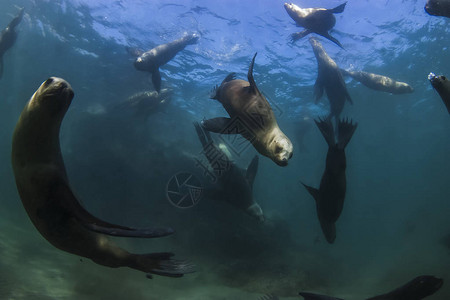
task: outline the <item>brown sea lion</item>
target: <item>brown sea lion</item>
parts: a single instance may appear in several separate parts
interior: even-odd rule
[[[2,77],[3,71],[3,56],[7,50],[11,48],[14,44],[17,38],[17,32],[15,31],[15,27],[20,23],[23,17],[24,12],[24,8],[21,8],[18,14],[0,34],[0,78]]]
[[[380,295],[366,299],[367,300],[421,300],[437,292],[441,288],[443,284],[443,280],[429,275],[423,275],[415,278],[404,285],[388,293]],[[342,300],[344,299],[322,295],[310,293],[302,292],[298,294],[300,294],[305,300]]]
[[[333,243],[336,237],[335,223],[338,219],[342,211],[346,192],[346,163],[345,148],[356,130],[357,124],[353,124],[345,120],[338,121],[338,142],[335,141],[335,134],[330,119],[322,120],[316,121],[316,125],[320,130],[328,145],[328,151],[326,159],[326,165],[324,173],[321,180],[319,189],[314,188],[303,184],[316,201],[317,214],[324,234],[328,243]]]
[[[340,69],[342,75],[352,77],[353,79],[374,90],[386,92],[394,94],[398,94],[411,93],[415,91],[411,86],[404,82],[397,81],[386,76],[366,72],[362,71],[351,71]]]
[[[445,76],[441,75],[442,76],[437,76],[433,73],[428,74],[428,78],[431,84],[436,91],[437,91],[445,105],[449,113],[450,113],[450,82]]]
[[[424,8],[427,13],[434,16],[443,16],[449,18],[450,18],[450,0],[428,0]]]
[[[333,59],[330,58],[319,41],[317,39],[310,37],[309,40],[314,52],[318,65],[318,75],[314,87],[314,96],[316,104],[322,96],[325,89],[330,105],[330,112],[329,117],[335,117],[336,122],[343,109],[346,100],[353,104],[352,100],[347,90],[345,82],[339,68]]]
[[[192,271],[192,266],[182,261],[171,260],[173,253],[132,254],[114,244],[105,235],[128,237],[144,237],[148,238],[165,236],[175,232],[170,228],[160,228],[138,229],[112,224],[99,219],[89,213],[78,201],[69,184],[60,148],[59,138],[60,126],[64,116],[70,105],[74,94],[70,85],[62,79],[51,77],[42,84],[26,105],[18,121],[13,135],[12,148],[12,164],[18,191],[29,217],[42,236],[58,249],[77,255],[91,259],[98,264],[110,267],[128,267],[148,273],[176,277]]]
[[[161,87],[161,76],[159,68],[167,63],[176,56],[177,53],[184,49],[187,45],[194,44],[198,41],[200,35],[196,34],[190,34],[172,42],[160,45],[146,52],[139,50],[134,49],[129,52],[134,55],[138,56],[134,63],[135,68],[141,71],[146,71],[152,73],[152,82],[155,89],[159,94]]]
[[[223,81],[220,86],[216,86],[214,90],[211,98],[219,101],[228,113],[231,118],[221,117],[202,121],[202,125],[206,130],[223,134],[240,134],[252,143],[256,150],[261,154],[272,159],[277,164],[281,166],[287,166],[289,160],[293,154],[293,147],[291,142],[287,136],[281,131],[277,123],[275,116],[269,103],[262,93],[258,89],[253,77],[253,70],[256,54],[255,53],[248,71],[248,81],[235,79],[235,73],[229,74]],[[230,129],[239,127],[237,131]]]
[[[336,44],[340,47],[343,48],[340,42],[329,34],[328,31],[332,29],[335,25],[336,21],[334,14],[343,12],[345,8],[347,2],[346,2],[332,9],[318,8],[302,8],[292,3],[285,3],[284,6],[287,12],[291,18],[295,21],[297,25],[306,28],[301,32],[292,34],[292,40],[295,41],[311,33],[315,33],[320,35],[330,40]]]
[[[194,124],[198,136],[203,148],[203,152],[208,161],[216,179],[216,190],[210,192],[214,198],[223,200],[240,209],[261,222],[265,220],[263,212],[259,204],[254,200],[253,193],[253,184],[258,168],[258,157],[256,154],[246,170],[239,168],[217,144],[213,140],[209,132],[204,130],[196,121]]]

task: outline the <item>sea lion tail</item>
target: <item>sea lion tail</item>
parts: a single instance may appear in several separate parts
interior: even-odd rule
[[[330,12],[335,13],[342,13],[344,10],[347,3],[348,2],[344,2],[344,3],[334,8],[329,10]]]
[[[314,120],[317,126],[321,132],[327,143],[329,147],[333,147],[336,145],[334,135],[334,131],[333,126],[331,122],[331,118],[329,117],[325,119],[323,119],[319,118],[318,120]]]
[[[304,292],[301,292],[298,294],[304,298],[304,300],[344,300],[340,298],[338,298],[322,295],[316,294]]]
[[[345,149],[345,148],[351,139],[357,127],[357,123],[353,123],[351,119],[346,118],[346,119],[339,120],[338,125],[338,142],[337,144],[339,149]]]
[[[175,255],[172,253],[163,252],[161,253],[139,254],[130,254],[130,262],[128,267],[149,273],[147,276],[148,278],[152,278],[152,274],[163,276],[172,277],[181,277],[185,274],[191,273],[195,272],[195,265],[187,261],[181,260],[175,260],[171,258]]]

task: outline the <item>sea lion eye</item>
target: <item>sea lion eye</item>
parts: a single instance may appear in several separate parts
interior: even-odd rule
[[[55,80],[51,77],[46,80],[44,85],[48,86],[49,85]]]

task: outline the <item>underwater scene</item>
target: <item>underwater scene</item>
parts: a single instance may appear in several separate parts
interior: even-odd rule
[[[296,0],[292,2],[269,0],[114,0],[1,0],[0,9],[0,299],[21,299],[270,300],[295,299],[318,300],[450,300],[450,84],[445,76],[450,76],[450,0]]]

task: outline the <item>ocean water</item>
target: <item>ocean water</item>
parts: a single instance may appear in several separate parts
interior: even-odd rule
[[[313,100],[313,87],[317,74],[317,63],[307,37],[291,44],[290,35],[301,30],[286,13],[282,1],[260,0],[256,1],[56,0],[1,0],[0,5],[0,28],[4,29],[21,7],[25,8],[24,18],[17,28],[18,39],[3,57],[4,71],[0,86],[0,299],[213,299],[256,299],[269,292],[283,299],[301,299],[297,292],[308,291],[353,300],[366,298],[387,292],[422,274],[433,275],[444,279],[444,286],[427,300],[450,300],[450,159],[450,119],[444,105],[427,80],[429,72],[450,76],[449,19],[430,16],[424,12],[425,0],[349,0],[331,32],[343,45],[343,50],[324,38],[318,37],[325,49],[341,68],[368,71],[409,83],[415,90],[412,94],[394,95],[369,89],[355,81],[346,81],[354,105],[346,104],[342,115],[358,123],[358,128],[346,149],[347,165],[347,192],[343,211],[337,223],[337,237],[334,244],[327,244],[320,228],[313,199],[299,181],[318,187],[325,165],[327,146],[313,120],[329,113],[326,96],[316,105]],[[165,238],[149,239],[113,238],[117,243],[132,252],[142,253],[169,251],[196,264],[196,272],[177,279],[157,276],[150,280],[141,272],[127,268],[108,268],[56,249],[40,235],[30,221],[18,196],[11,165],[11,137],[19,115],[31,95],[50,76],[62,77],[72,85],[76,95],[61,127],[61,147],[71,185],[83,205],[95,216],[118,224],[137,227],[172,226],[177,232]],[[192,122],[227,115],[219,102],[209,99],[211,89],[232,72],[245,80],[250,61],[257,51],[253,77],[272,105],[280,127],[294,143],[294,154],[287,167],[280,167],[261,155],[253,190],[255,199],[263,209],[267,221],[260,223],[229,204],[203,194],[190,207],[180,208],[168,201],[172,178],[181,173],[193,174],[203,188],[213,188],[211,180],[194,162],[202,157],[202,149]],[[187,47],[161,69],[163,88],[171,89],[171,101],[160,111],[141,118],[131,110],[116,108],[130,96],[143,91],[153,91],[150,74],[136,70],[126,47],[148,49],[195,32],[201,35],[198,43]],[[245,145],[233,158],[238,166],[245,169],[257,151]],[[304,7],[334,7],[342,3],[334,0],[301,0],[294,3]]]

